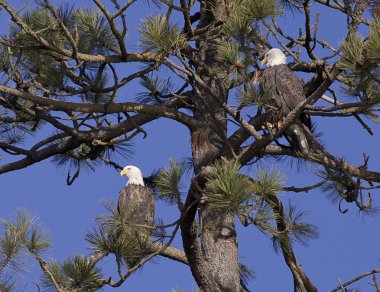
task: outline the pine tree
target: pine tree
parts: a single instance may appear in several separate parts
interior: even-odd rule
[[[283,119],[287,126],[303,112],[316,120],[320,117],[337,118],[353,117],[369,134],[373,135],[372,125],[377,122],[380,100],[380,28],[379,3],[369,0],[346,1],[272,0],[156,0],[142,4],[158,12],[142,14],[143,20],[138,27],[128,27],[128,14],[138,1],[99,1],[74,5],[64,4],[56,5],[47,0],[39,0],[19,8],[4,0],[0,0],[1,13],[12,18],[7,34],[0,38],[0,149],[7,162],[0,165],[0,174],[16,171],[48,159],[67,171],[67,184],[73,184],[83,170],[95,171],[101,164],[121,169],[117,159],[133,156],[132,144],[137,137],[149,135],[143,126],[160,118],[170,119],[185,126],[190,132],[191,157],[183,161],[172,161],[149,178],[149,185],[160,199],[178,208],[180,216],[172,224],[159,220],[146,232],[141,232],[145,227],[128,223],[129,211],[119,213],[113,203],[105,203],[107,214],[97,217],[94,229],[85,236],[90,245],[90,255],[72,256],[61,263],[45,260],[44,255],[50,244],[47,235],[27,211],[19,210],[14,220],[3,219],[0,241],[0,291],[11,291],[15,285],[15,275],[34,259],[39,263],[43,275],[39,285],[48,291],[95,291],[106,286],[119,287],[125,283],[130,275],[156,256],[164,256],[189,266],[200,291],[249,291],[248,284],[254,273],[239,262],[236,225],[254,226],[272,240],[276,251],[280,251],[293,277],[294,291],[317,291],[318,279],[310,279],[295,254],[294,243],[308,244],[309,240],[318,237],[318,228],[304,220],[305,211],[297,211],[294,205],[284,206],[280,192],[306,192],[318,188],[337,204],[340,212],[345,213],[344,203],[354,203],[360,212],[371,214],[376,210],[370,191],[379,188],[380,172],[369,170],[369,156],[365,154],[362,165],[354,165],[342,157],[330,153],[315,130],[306,130],[313,150],[306,156],[280,140],[287,127],[268,128],[265,123],[268,112],[268,95],[260,89],[260,60],[268,49],[275,47],[282,49],[290,59],[289,66],[294,72],[305,73],[304,90],[308,98],[304,104]],[[281,160],[288,158],[304,165],[320,182],[310,186],[287,187],[284,174],[260,163],[269,157]],[[347,28],[335,45],[328,43],[318,30],[320,15],[328,11],[347,16]],[[114,280],[101,272],[100,263],[109,254],[114,254],[119,278]],[[282,25],[284,16],[291,19],[302,19],[303,26],[291,34]],[[175,236],[181,236],[183,251],[170,246]],[[125,267],[124,258],[139,259],[133,267]],[[374,285],[379,290],[375,275],[379,270],[374,270],[358,277],[373,275]],[[339,285],[334,291],[343,290],[354,281]],[[139,35],[136,42],[129,34],[130,30]],[[129,97],[119,94],[131,89]],[[344,103],[341,96],[349,97]]]

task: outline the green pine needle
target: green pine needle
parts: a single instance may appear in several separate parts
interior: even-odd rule
[[[137,94],[136,101],[141,103],[150,104],[156,104],[162,102],[162,96],[169,95],[171,90],[171,85],[169,79],[162,80],[157,74],[152,73],[140,79],[140,85],[146,89],[146,91],[141,93]]]
[[[272,228],[274,227],[272,226],[274,218],[273,211],[269,204],[265,203],[265,201],[262,201],[260,205],[256,210],[256,215],[254,221],[256,223],[258,223],[257,227],[264,226],[269,226]]]
[[[76,11],[74,17],[75,22],[77,26],[79,34],[78,47],[79,52],[90,54],[106,54],[110,51],[115,51],[118,46],[117,41],[110,27],[108,22],[101,11],[97,9],[87,8],[81,8]]]
[[[239,52],[239,45],[231,41],[228,41],[219,45],[218,51],[220,58],[229,64],[232,65],[242,64],[243,62]]]
[[[333,204],[338,204],[341,199],[346,197],[346,194],[348,190],[354,191],[354,184],[351,177],[347,176],[344,172],[332,169],[327,168],[323,171],[319,171],[318,175],[323,179],[326,179],[327,181],[321,188],[322,192],[324,192],[326,196]],[[344,163],[344,159],[340,158],[341,163]]]
[[[67,81],[66,72],[62,65],[57,62],[51,57],[42,55],[34,52],[30,52],[26,57],[24,61],[25,68],[23,69],[26,71],[33,72],[36,80],[42,85],[47,88],[53,91],[58,90],[65,85]]]
[[[14,55],[19,57],[20,69],[26,76],[32,74],[35,80],[50,90],[62,87],[66,81],[65,70],[59,63],[55,61],[53,57],[28,50],[21,53],[15,50]],[[58,22],[46,7],[43,5],[39,7],[28,10],[20,16],[31,29],[38,33],[39,36],[45,39],[48,43],[57,48],[66,49],[69,45],[66,36],[60,28]],[[10,36],[13,41],[22,45],[27,45],[36,46],[40,45],[35,39],[25,32],[17,25],[12,22],[10,29]],[[73,21],[74,13],[73,7],[68,5],[61,5],[56,8],[58,16],[72,34],[75,30]]]
[[[14,228],[6,228],[3,235],[0,239],[0,262],[5,263],[7,268],[13,271],[18,272],[23,272],[27,264],[25,260],[25,251],[23,251],[22,237],[20,233]]]
[[[283,12],[280,6],[277,5],[276,0],[249,0],[251,1],[247,1],[246,6],[247,4],[246,8],[248,12],[249,17],[254,20],[259,20],[263,19],[267,17],[275,16],[280,14]]]
[[[254,182],[253,187],[254,193],[259,196],[265,196],[271,194],[276,194],[282,190],[284,185],[284,177],[279,171],[275,170],[270,170],[262,168],[257,171],[257,180]]]
[[[105,207],[110,211],[111,215],[105,215],[97,216],[95,220],[96,220],[99,226],[105,231],[110,234],[124,232],[128,234],[137,230],[142,232],[142,228],[137,227],[130,223],[134,215],[135,206],[132,204],[125,205],[121,207],[120,206],[116,207],[116,205],[112,202],[102,202]],[[144,228],[144,232],[148,233]]]
[[[164,168],[160,170],[158,175],[154,182],[154,184],[157,190],[159,199],[162,199],[170,204],[175,204],[178,202],[178,198],[181,196],[182,180],[186,172],[186,165],[184,161],[178,162],[170,159],[170,165],[168,169]]]
[[[128,222],[133,215],[133,205],[119,211],[114,203],[102,202],[111,214],[99,216],[96,219],[98,226],[91,232],[86,235],[86,240],[92,245],[88,247],[96,252],[111,253],[115,255],[117,259],[123,259],[127,266],[130,267],[136,263],[148,253],[147,240],[150,238],[141,235],[150,235],[151,230],[142,227],[134,226]]]
[[[28,131],[21,125],[16,125],[18,126],[0,123],[0,137],[3,143],[4,142],[10,144],[15,144],[23,142],[25,137],[25,133]]]
[[[113,247],[108,237],[108,234],[104,228],[93,228],[92,232],[87,233],[85,238],[91,245],[88,247],[95,252],[108,253],[115,253],[118,249]]]
[[[89,263],[86,257],[82,255],[74,256],[67,259],[60,265],[53,261],[49,263],[49,269],[53,275],[54,279],[62,288],[72,290],[76,289],[80,289],[80,291],[95,291],[102,286],[101,284],[102,276],[99,268],[98,268],[93,264]],[[42,277],[41,281],[44,288],[50,291],[55,291],[55,288],[49,277],[44,274]]]
[[[251,105],[263,106],[268,104],[268,100],[267,95],[263,94],[259,87],[255,86],[254,85],[250,83],[251,84],[247,84],[246,88],[239,91],[236,97],[237,99],[240,103],[240,107],[242,108]]]
[[[296,211],[295,205],[289,204],[288,208],[287,217],[289,234],[291,239],[292,240],[301,244],[307,247],[309,240],[318,238],[319,236],[317,227],[311,224],[304,221],[304,219],[307,215],[307,213],[303,211]]]
[[[79,256],[75,256],[71,258],[66,259],[61,266],[63,273],[74,283],[70,286],[77,285],[81,288],[85,288],[89,289],[94,288],[99,288],[99,282],[102,278],[100,273],[100,269],[89,263],[88,262],[86,257],[82,255]]]
[[[240,205],[252,198],[253,189],[251,181],[245,176],[239,173],[240,165],[238,162],[234,161],[220,160],[222,161],[216,161],[213,165],[213,172],[206,184],[206,203],[209,207],[222,210],[228,212],[239,213]]]
[[[159,241],[163,242],[166,237],[168,236],[165,228],[159,226],[163,226],[164,224],[163,220],[159,218],[158,217],[155,221],[154,225],[157,226],[152,232],[152,237]]]
[[[187,42],[186,36],[183,34],[178,26],[169,24],[169,21],[165,15],[158,15],[160,14],[148,17],[144,20],[143,25],[139,30],[140,34],[140,46],[147,51],[155,53],[159,56],[162,56],[169,53],[174,53],[185,46]]]
[[[14,220],[10,221],[5,219],[0,219],[2,224],[3,234],[0,238],[0,263],[5,263],[6,268],[18,272],[23,272],[28,265],[27,260],[35,254],[38,254],[47,250],[50,245],[47,234],[37,225],[37,218],[33,216],[24,209],[20,209],[17,213]]]
[[[357,34],[351,34],[347,39],[340,44],[340,47],[342,51],[342,57],[340,62],[340,66],[342,69],[351,70],[355,70],[359,64],[363,62],[363,51],[364,41],[363,37]]]
[[[288,244],[288,240],[299,243],[304,246],[308,246],[310,239],[315,239],[319,237],[319,235],[317,227],[303,220],[306,217],[307,213],[303,211],[296,211],[295,205],[289,204],[286,216],[286,229],[281,232],[278,231],[276,225],[275,217],[272,217],[270,221],[266,222],[257,222],[256,226],[268,237],[271,238],[274,250],[276,253],[280,250],[281,244],[285,244],[282,246],[286,249]]]
[[[0,270],[0,291],[5,292],[9,292],[16,291],[16,283],[11,276],[8,275],[4,275]]]
[[[39,35],[47,41],[52,44],[59,47],[63,47],[66,42],[66,39],[63,33],[59,28],[58,22],[54,18],[49,11],[45,8],[38,7],[33,9],[26,10],[26,12],[22,14],[21,19],[34,31],[40,31]],[[17,24],[11,23],[10,32],[11,37],[18,43],[25,45],[38,45],[37,41],[31,36],[22,30]]]
[[[9,71],[10,67],[9,58],[7,49],[3,46],[0,46],[0,72],[4,72],[7,73]]]
[[[230,16],[227,20],[223,25],[223,29],[225,34],[239,42],[239,43],[246,42],[250,35],[252,29],[251,26],[251,22],[249,18],[248,14],[244,7],[239,5],[239,6],[233,9]]]
[[[54,260],[53,260],[49,262],[48,267],[54,279],[59,285],[64,287],[64,285],[69,283],[66,283],[66,276],[62,270],[59,264]],[[44,291],[50,292],[56,292],[56,289],[50,278],[44,273],[41,277],[41,282],[42,286],[44,289]]]
[[[380,19],[376,17],[375,16],[374,21],[375,25],[371,28],[368,40],[366,44],[366,49],[367,57],[376,67],[380,60]]]
[[[91,91],[89,91],[83,94],[82,95],[82,99],[84,102],[95,103],[107,103],[111,102],[113,97],[113,93],[102,93]],[[95,72],[89,72],[88,77],[89,83],[90,81],[91,86],[94,86],[97,90],[98,91],[103,89],[107,87],[109,79],[108,76],[107,72],[103,72],[100,76],[98,76],[98,72],[94,73]]]
[[[247,266],[241,263],[239,263],[239,268],[240,278],[241,284],[242,284],[246,287],[248,287],[249,281],[255,279],[255,274],[253,270],[252,270]]]
[[[29,241],[28,239],[27,245],[28,249],[36,253],[39,253],[46,250],[50,247],[50,244],[48,236],[44,231],[42,231],[40,227],[34,227],[30,232]]]

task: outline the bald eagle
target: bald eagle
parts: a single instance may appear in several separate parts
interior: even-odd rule
[[[128,224],[133,225],[133,224],[137,225],[154,226],[155,204],[155,199],[152,190],[144,185],[142,173],[138,167],[127,165],[119,174],[128,178],[128,182],[124,188],[120,191],[118,201],[117,209],[119,214],[127,214]],[[133,228],[135,233],[129,235],[136,237],[139,233],[141,234],[150,235],[152,230],[148,228]],[[128,267],[134,266],[143,256],[143,254],[132,257],[134,259],[125,259]]]
[[[264,59],[262,60],[262,64],[267,64],[267,68],[263,70],[260,80],[262,91],[269,100],[266,110],[269,114],[268,123],[276,123],[282,118],[286,116],[299,104],[306,99],[302,81],[290,70],[286,64],[286,57],[282,51],[276,48],[273,48],[266,53]],[[303,154],[307,154],[309,151],[309,145],[304,131],[300,125],[303,123],[309,128],[311,128],[311,122],[310,117],[302,113],[296,121],[288,127],[284,134],[285,137],[296,150]]]

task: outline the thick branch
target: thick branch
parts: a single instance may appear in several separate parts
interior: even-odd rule
[[[67,49],[54,46],[30,28],[6,1],[0,0],[0,4],[10,15],[13,21],[21,27],[24,31],[35,39],[42,47],[46,49],[57,53],[61,55],[62,59],[71,60],[73,55],[73,52]],[[76,54],[78,60],[96,63],[110,63],[133,62],[141,62],[154,61],[154,59],[150,53],[129,53],[124,56],[122,55],[112,55],[108,56],[102,55],[92,55],[80,53]],[[59,56],[56,57],[59,58]]]
[[[342,170],[346,171],[350,175],[362,179],[373,182],[380,182],[380,172],[371,171],[364,169],[360,166],[355,166],[351,165],[346,162],[342,162],[338,163],[332,160],[328,157],[319,153],[313,152],[313,153],[303,158],[311,162],[317,163],[336,170]],[[264,151],[265,154],[274,155],[282,155],[296,157],[300,157],[294,150],[290,149],[286,149],[278,146],[272,145],[268,145]]]
[[[124,134],[135,129],[136,125],[140,126],[159,117],[158,115],[142,114],[138,114],[125,121],[107,128],[102,128],[93,130],[86,132],[78,132],[76,136],[52,145],[47,146],[39,151],[32,152],[32,156],[0,166],[0,174],[24,168],[38,162],[60,153],[64,153],[80,146],[84,141],[92,141],[95,139],[107,141]],[[183,106],[183,100],[179,98],[175,98],[165,103],[165,106],[169,108],[177,108]],[[41,141],[31,148],[31,149],[35,150],[42,146]]]
[[[36,103],[47,109],[58,111],[67,111],[93,113],[102,113],[109,114],[113,113],[132,112],[151,114],[157,116],[161,116],[178,121],[194,129],[196,125],[195,121],[192,117],[185,114],[174,109],[168,108],[161,105],[150,105],[130,102],[124,103],[116,103],[104,104],[100,103],[96,104],[67,102],[49,98],[39,95],[21,91],[4,85],[0,85],[0,92],[14,95]]]
[[[187,265],[189,264],[185,253],[179,249],[169,246],[164,249],[163,248],[163,244],[158,242],[152,242],[148,244],[148,246],[149,250],[153,253],[154,252],[160,250],[160,255],[162,256],[176,261]]]
[[[163,248],[164,244],[163,244],[159,242],[152,242],[144,241],[147,245],[148,250],[151,254],[157,251],[160,251],[160,255],[178,262],[188,265],[188,262],[185,253],[179,249],[169,246],[164,249]],[[95,264],[108,255],[107,253],[101,252],[95,252],[88,257],[88,263],[91,264]]]

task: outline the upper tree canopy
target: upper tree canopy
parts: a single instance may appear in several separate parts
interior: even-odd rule
[[[231,274],[239,273],[234,216],[245,226],[254,225],[274,240],[276,247],[281,249],[297,289],[315,291],[315,287],[304,272],[293,251],[292,243],[317,236],[316,228],[300,221],[302,213],[295,213],[293,207],[284,208],[277,194],[284,191],[299,192],[319,188],[329,196],[342,213],[346,212],[346,203],[354,203],[360,211],[371,213],[375,210],[370,191],[379,187],[380,172],[370,169],[370,155],[364,154],[362,163],[354,164],[342,157],[344,152],[332,155],[319,139],[317,131],[305,128],[312,151],[306,155],[298,152],[281,139],[283,132],[303,113],[310,116],[317,124],[320,116],[334,123],[339,119],[352,119],[363,128],[363,134],[376,135],[380,97],[380,25],[379,4],[375,1],[275,0],[159,0],[141,4],[134,0],[89,1],[83,4],[53,3],[48,0],[28,2],[22,7],[18,2],[0,0],[2,17],[9,16],[11,21],[7,30],[0,39],[0,141],[1,157],[0,174],[16,171],[48,159],[67,170],[67,184],[72,184],[83,169],[95,170],[102,163],[119,169],[118,159],[132,156],[132,142],[149,134],[144,125],[162,118],[173,120],[188,129],[192,152],[190,160],[194,174],[186,197],[178,186],[186,165],[172,161],[169,169],[160,171],[153,183],[157,194],[179,208],[181,215],[174,225],[181,229],[184,251],[176,260],[188,263],[198,284],[204,291],[212,291],[212,287],[235,284],[246,289],[245,284]],[[288,67],[305,80],[304,89],[307,99],[286,116],[280,125],[271,129],[264,129],[270,110],[268,93],[260,91],[261,59],[267,50],[277,46],[288,56]],[[289,158],[306,162],[318,183],[307,188],[301,181],[298,186],[285,187],[279,174],[262,168],[251,177],[246,167],[260,163],[266,157]],[[120,281],[112,282],[102,278],[95,265],[99,259],[88,261],[76,256],[61,265],[52,262],[49,267],[57,272],[56,277],[69,277],[63,268],[75,263],[94,272],[91,282],[101,286],[122,284],[130,274],[120,275]],[[319,29],[329,13],[343,18],[339,39],[331,40],[331,34]],[[43,265],[43,260],[38,257],[40,248],[35,248],[24,231],[25,248]],[[97,248],[111,238],[99,240],[105,231],[100,223],[100,234],[93,234],[89,241]],[[139,24],[129,22],[136,7],[151,8],[155,13],[141,11]],[[210,272],[223,261],[231,263],[227,274],[214,275]],[[229,226],[228,236],[219,242],[212,237],[214,227],[223,235],[225,231],[221,226]],[[0,272],[6,266],[8,257],[0,258]],[[153,252],[164,253],[164,248],[145,247]],[[55,278],[43,269],[48,284]],[[114,246],[105,249],[100,252],[117,253]],[[228,257],[218,251],[234,249]],[[360,141],[353,141],[362,153]],[[27,219],[20,215],[20,220],[26,224]],[[200,216],[199,222],[195,219],[198,212]],[[212,255],[209,259],[202,252]],[[153,150],[159,152],[159,144]],[[155,234],[162,239],[166,235]]]

